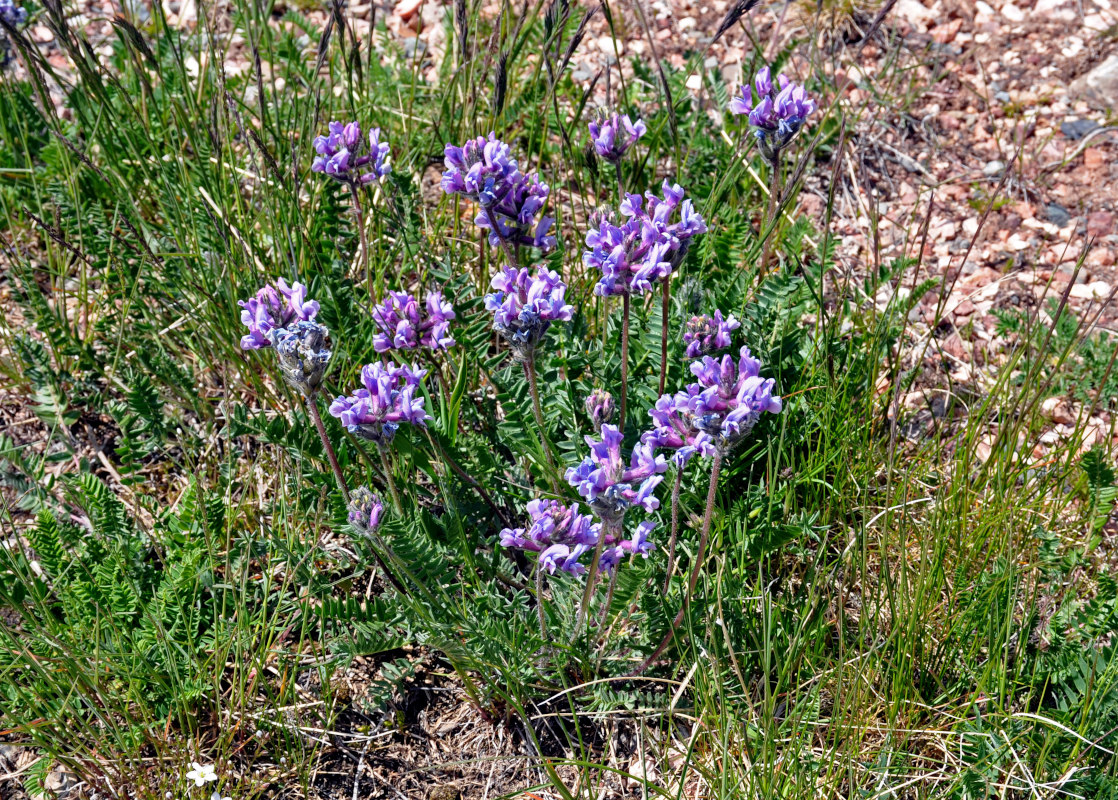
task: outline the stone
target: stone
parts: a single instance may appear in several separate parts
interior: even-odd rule
[[[1021,22],[1025,20],[1025,15],[1023,11],[1015,5],[1011,3],[1008,3],[1002,6],[1001,13],[1003,17],[1012,22]]]
[[[1097,237],[1106,236],[1118,232],[1115,228],[1115,216],[1112,212],[1104,211],[1096,211],[1087,215],[1086,228],[1088,236],[1093,238]]]
[[[1069,94],[1072,98],[1086,100],[1090,105],[1100,108],[1110,110],[1118,109],[1118,54],[1111,56],[1071,83],[1068,90]]]
[[[416,13],[423,0],[401,0],[396,5],[394,9],[396,15],[405,20],[409,18]]]
[[[1041,413],[1047,418],[1056,423],[1068,425],[1074,424],[1076,420],[1074,410],[1071,405],[1064,397],[1054,396],[1045,399],[1041,405]]]
[[[1060,126],[1061,133],[1066,137],[1072,140],[1077,140],[1081,139],[1101,126],[1095,120],[1085,119],[1075,119],[1063,122]]]
[[[928,23],[936,17],[934,13],[917,0],[899,0],[895,6],[895,14],[897,18],[907,22],[920,32],[926,32]]]
[[[1057,203],[1049,203],[1044,206],[1043,211],[1044,218],[1049,222],[1056,225],[1061,228],[1068,224],[1072,218],[1070,213],[1064,207]]]
[[[1104,152],[1099,148],[1088,148],[1083,151],[1084,165],[1089,169],[1100,169],[1107,166],[1108,161]]]
[[[1089,300],[1098,300],[1100,301],[1108,299],[1111,293],[1111,288],[1109,284],[1104,281],[1097,281],[1086,284],[1073,284],[1069,293],[1071,297],[1078,299]]]
[[[1000,160],[991,160],[983,167],[983,174],[989,177],[995,177],[1001,174],[1005,169],[1005,163]]]

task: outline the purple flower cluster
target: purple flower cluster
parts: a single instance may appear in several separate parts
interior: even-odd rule
[[[612,421],[617,411],[617,407],[613,397],[610,393],[602,389],[594,389],[585,401],[585,409],[595,431],[600,433],[603,425]]]
[[[433,350],[448,349],[456,344],[449,333],[450,321],[456,318],[452,305],[444,299],[441,292],[428,292],[426,300],[426,316],[422,311],[418,301],[406,293],[393,291],[373,309],[373,319],[379,331],[374,335],[373,344],[376,352],[383,353],[394,349],[413,350],[422,346]]]
[[[658,474],[667,471],[667,464],[663,457],[655,454],[655,448],[643,443],[636,446],[631,455],[630,465],[626,468],[621,452],[623,435],[615,425],[604,424],[601,429],[601,442],[588,436],[584,438],[591,450],[591,455],[578,466],[567,469],[565,477],[589,503],[593,512],[605,522],[619,522],[630,507],[639,506],[648,512],[659,508],[659,502],[652,493],[663,478]],[[635,490],[632,485],[640,483]]]
[[[541,267],[533,278],[528,269],[507,266],[492,279],[492,287],[498,291],[485,296],[485,308],[494,313],[494,327],[509,344],[516,358],[523,360],[530,359],[552,322],[570,320],[574,307],[564,302],[566,287],[557,272]]]
[[[413,367],[390,365],[380,361],[363,366],[361,374],[363,386],[349,396],[339,396],[330,404],[329,413],[341,421],[351,433],[382,446],[388,446],[402,422],[423,426],[429,418],[424,409],[425,398],[417,397],[419,384],[427,371]]]
[[[295,322],[313,320],[319,309],[318,302],[306,300],[307,287],[296,281],[290,288],[283,278],[259,290],[255,296],[247,300],[237,301],[242,310],[241,322],[250,330],[241,340],[241,347],[246,350],[268,348],[272,343],[268,332],[278,328],[286,328]]]
[[[779,93],[774,88],[769,67],[764,67],[756,75],[753,83],[756,93],[756,102],[748,83],[741,86],[741,97],[734,97],[729,104],[730,113],[747,116],[764,155],[771,160],[792,141],[804,122],[817,108],[816,102],[808,96],[803,86],[794,82],[782,73],[778,75]]]
[[[584,264],[602,272],[603,276],[595,287],[595,293],[601,296],[648,293],[654,282],[666,277],[680,264],[693,237],[707,230],[705,222],[695,210],[692,201],[684,198],[684,189],[665,180],[662,186],[663,198],[649,192],[643,197],[629,193],[619,209],[626,220],[619,224],[611,212],[597,213],[591,217],[591,226],[586,236],[586,249],[583,254]],[[679,219],[672,221],[678,208]]]
[[[589,130],[594,148],[598,156],[612,163],[620,161],[626,152],[646,131],[646,126],[642,120],[633,123],[628,115],[613,114],[609,116],[602,115],[597,122],[589,122]]]
[[[710,457],[718,451],[727,453],[750,432],[763,412],[778,413],[782,410],[781,398],[773,394],[774,380],[759,377],[760,362],[751,356],[748,347],[742,346],[736,365],[732,356],[727,355],[718,360],[708,356],[691,364],[691,370],[698,382],[687,386],[685,391],[662,396],[650,412],[656,426],[642,436],[642,443],[651,448],[661,447],[677,450],[673,460],[681,466],[697,452]]]
[[[358,487],[352,494],[348,508],[348,520],[350,524],[357,532],[367,536],[373,532],[379,527],[384,507],[378,496],[366,487]]]
[[[27,13],[26,9],[16,6],[12,0],[0,0],[0,19],[13,28],[27,20]],[[0,29],[0,68],[7,66],[10,59],[10,43],[4,32]]]
[[[480,209],[474,221],[481,228],[489,231],[489,243],[495,246],[503,241],[511,246],[524,245],[549,250],[555,246],[555,237],[547,234],[555,220],[542,214],[550,189],[535,172],[526,174],[521,171],[508,146],[490,133],[488,138],[480,136],[458,147],[449,144],[445,146],[445,170],[441,183],[444,192],[464,196],[478,203]]]
[[[367,150],[358,122],[343,123],[334,121],[329,123],[329,135],[315,137],[313,144],[317,154],[312,164],[312,171],[323,173],[344,183],[360,185],[366,185],[377,181],[390,173],[389,158],[389,144],[380,142],[380,128],[369,131]]]
[[[685,353],[686,358],[697,358],[704,355],[711,355],[730,346],[732,332],[740,327],[740,323],[732,316],[725,320],[720,310],[716,310],[713,317],[702,315],[692,316],[686,324],[683,339],[686,348]]]
[[[536,499],[527,504],[530,522],[527,528],[503,529],[500,535],[500,543],[503,547],[520,549],[539,553],[539,566],[552,574],[557,570],[577,575],[585,573],[588,569],[578,561],[584,555],[597,547],[600,537],[605,537],[599,563],[599,570],[609,572],[628,554],[639,554],[646,558],[655,545],[647,539],[656,524],[648,521],[640,523],[631,540],[622,540],[588,516],[581,514],[577,502],[568,507],[555,500]]]

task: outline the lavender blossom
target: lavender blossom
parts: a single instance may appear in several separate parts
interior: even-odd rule
[[[452,305],[443,299],[442,292],[428,292],[426,299],[426,317],[417,300],[404,292],[391,292],[373,311],[374,322],[379,330],[374,336],[373,343],[376,352],[383,353],[394,349],[413,350],[420,347],[436,350],[444,350],[454,346],[456,341],[449,335],[450,321],[456,318]]]
[[[692,237],[707,230],[704,220],[695,210],[692,201],[684,199],[684,189],[665,180],[662,186],[663,198],[649,191],[644,198],[636,194],[628,194],[620,206],[621,214],[628,219],[619,224],[611,212],[596,212],[591,218],[583,259],[587,266],[601,271],[604,275],[595,287],[595,294],[605,296],[648,293],[655,282],[667,277],[682,261]],[[672,221],[675,210],[679,209],[679,220]]]
[[[389,445],[401,423],[425,426],[429,418],[424,409],[425,398],[417,397],[419,383],[427,371],[413,367],[390,365],[382,361],[364,365],[361,374],[363,386],[349,396],[339,396],[330,404],[329,413],[341,421],[351,433],[382,446]]]
[[[700,451],[696,439],[700,432],[694,427],[691,404],[693,399],[702,389],[696,385],[688,387],[689,391],[678,392],[674,395],[662,395],[649,413],[655,423],[653,429],[645,432],[640,439],[642,443],[652,448],[673,450],[672,461],[678,467],[682,467]]]
[[[738,115],[747,115],[763,155],[770,160],[774,160],[782,149],[790,143],[799,131],[807,118],[817,110],[817,103],[808,96],[803,86],[794,82],[781,72],[777,79],[781,91],[776,92],[772,82],[770,68],[764,67],[756,74],[753,85],[756,98],[748,84],[742,84],[740,97],[733,98],[729,104],[729,112]]]
[[[366,185],[377,181],[389,174],[391,170],[389,163],[389,144],[380,142],[380,128],[369,131],[367,149],[363,139],[360,125],[356,122],[344,123],[333,121],[328,125],[329,135],[315,137],[313,144],[317,155],[312,162],[312,171],[325,174],[343,183],[354,185]]]
[[[594,430],[600,434],[603,424],[611,422],[616,414],[617,408],[613,396],[607,391],[595,388],[585,401],[585,410],[590,419]]]
[[[285,280],[280,278],[273,284],[267,285],[258,291],[256,295],[248,300],[238,301],[238,305],[242,307],[241,322],[249,328],[249,333],[241,338],[241,345],[244,350],[261,349],[271,346],[270,331],[276,328],[284,328],[298,321],[312,321],[320,308],[316,301],[306,301],[307,287],[297,281],[289,287]]]
[[[24,23],[28,17],[26,9],[16,6],[12,0],[0,0],[0,20],[13,28]],[[0,68],[6,67],[11,59],[11,44],[4,31],[0,28]]]
[[[331,353],[327,346],[329,332],[325,327],[315,322],[299,320],[286,328],[273,328],[268,331],[283,376],[287,383],[307,397],[312,397],[321,385]]]
[[[494,328],[507,341],[517,360],[528,361],[533,357],[537,345],[546,333],[552,322],[570,320],[574,307],[564,302],[566,287],[558,273],[542,266],[532,278],[528,269],[507,266],[492,279],[492,285],[497,291],[485,297],[485,308],[494,313]]]
[[[502,243],[510,246],[527,245],[546,251],[555,247],[555,237],[548,234],[554,220],[546,215],[540,216],[549,195],[549,188],[534,172],[526,174],[521,171],[516,160],[511,157],[509,146],[490,133],[488,138],[480,136],[458,147],[449,144],[445,146],[445,170],[441,183],[444,192],[464,196],[478,203],[481,207],[474,221],[477,226],[488,231],[490,244],[495,246]]]
[[[685,354],[686,358],[695,358],[705,355],[711,355],[730,346],[732,332],[740,327],[740,323],[732,316],[725,320],[720,310],[715,310],[713,318],[705,315],[692,316],[686,325],[683,338],[686,347]]]
[[[601,442],[588,436],[584,438],[591,449],[591,455],[578,466],[566,470],[566,478],[589,503],[593,512],[605,522],[620,522],[629,507],[639,506],[648,512],[659,508],[659,502],[652,493],[663,478],[658,474],[667,471],[667,464],[662,456],[656,455],[653,447],[642,443],[637,445],[632,452],[630,466],[626,468],[621,454],[622,434],[615,425],[604,424],[601,429]],[[639,482],[638,489],[632,487]]]
[[[634,124],[628,115],[620,115],[616,112],[609,116],[602,114],[597,121],[589,123],[589,130],[596,153],[605,160],[614,163],[620,161],[626,152],[647,131],[643,121],[639,119]]]
[[[378,496],[366,487],[358,487],[352,494],[348,508],[348,521],[355,531],[365,536],[369,536],[379,527],[384,507]]]
[[[504,529],[500,535],[500,546],[539,553],[540,567],[552,574],[557,570],[578,575],[587,571],[579,559],[596,548],[600,538],[604,536],[602,554],[599,560],[599,570],[611,571],[623,557],[630,554],[638,554],[646,558],[655,545],[647,539],[655,524],[647,521],[640,523],[631,539],[622,541],[602,524],[593,522],[591,517],[581,513],[577,503],[566,506],[555,500],[536,499],[528,503],[527,508],[531,522],[526,528]]]
[[[737,364],[729,354],[718,360],[708,356],[691,364],[691,370],[698,380],[698,392],[693,391],[696,385],[689,387],[689,406],[693,426],[699,431],[694,444],[708,457],[717,451],[728,452],[749,433],[764,412],[779,413],[782,409],[782,400],[773,394],[774,380],[759,378],[760,362],[752,357],[748,348],[742,346]]]

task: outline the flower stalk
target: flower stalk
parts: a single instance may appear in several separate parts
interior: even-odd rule
[[[307,407],[321,440],[336,481],[339,490],[342,494],[347,506],[351,499],[347,484],[336,455],[328,436],[320,413],[318,409],[315,396],[308,396],[306,400]]]

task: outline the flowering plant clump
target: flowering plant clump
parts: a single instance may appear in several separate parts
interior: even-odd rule
[[[602,389],[594,389],[585,401],[585,409],[595,431],[600,433],[603,424],[611,422],[616,415],[617,409],[613,396],[608,392]]]
[[[391,170],[389,163],[389,145],[380,141],[380,128],[369,131],[367,150],[360,126],[357,122],[344,123],[333,121],[328,125],[329,133],[315,138],[313,144],[317,154],[312,164],[312,171],[325,174],[341,182],[352,185],[366,185],[377,181],[389,174]]]
[[[608,116],[602,114],[598,120],[589,123],[589,130],[594,148],[598,156],[612,163],[620,161],[629,148],[646,133],[645,123],[639,119],[634,124],[629,116],[614,113]]]
[[[691,402],[701,390],[697,385],[688,386],[688,391],[678,392],[674,395],[662,395],[649,412],[655,427],[641,435],[641,442],[652,448],[674,450],[671,461],[681,468],[700,450],[695,438],[701,433],[693,425]]]
[[[525,528],[505,529],[500,532],[500,543],[504,547],[539,553],[540,568],[553,575],[556,570],[577,575],[583,574],[588,570],[578,559],[596,548],[600,541],[603,546],[599,560],[599,570],[609,572],[628,554],[639,554],[646,558],[655,545],[647,538],[656,525],[648,520],[640,523],[631,539],[623,540],[587,515],[581,514],[577,502],[567,507],[554,500],[537,499],[526,504],[531,523]]]
[[[0,0],[0,20],[13,28],[25,22],[27,18],[27,13],[26,9],[16,6],[12,0]],[[11,58],[10,50],[11,44],[6,36],[0,30],[0,68],[7,66]]]
[[[363,386],[349,396],[339,396],[330,404],[329,413],[341,421],[351,433],[382,446],[390,444],[401,423],[407,423],[425,427],[428,416],[424,409],[425,399],[416,396],[419,384],[427,371],[413,367],[391,365],[381,362],[364,365],[361,374]]]
[[[601,271],[603,276],[595,287],[595,294],[605,296],[648,293],[654,282],[669,276],[682,259],[693,236],[706,231],[706,225],[678,184],[674,185],[665,180],[662,187],[663,199],[648,191],[645,198],[629,193],[619,208],[626,221],[619,223],[612,212],[596,212],[591,218],[583,259],[587,266]],[[671,221],[677,208],[680,212],[678,221]]]
[[[641,442],[633,450],[630,464],[627,468],[620,452],[624,436],[615,425],[604,424],[601,429],[601,441],[584,437],[592,452],[579,466],[566,470],[566,478],[589,503],[594,513],[605,522],[619,522],[630,507],[638,506],[647,511],[655,511],[659,506],[659,501],[652,493],[663,479],[660,473],[667,471],[667,464],[663,457],[655,454],[653,447]],[[635,490],[632,485],[640,483]]]
[[[284,328],[298,321],[312,321],[320,308],[316,301],[306,301],[307,287],[297,281],[289,287],[285,280],[280,278],[273,284],[266,285],[252,298],[237,302],[242,309],[241,320],[250,330],[241,340],[241,347],[246,350],[266,348],[273,344],[269,332],[276,328]]]
[[[748,347],[742,346],[737,364],[729,354],[718,360],[709,356],[691,365],[691,370],[698,380],[698,384],[688,387],[688,408],[699,434],[695,438],[695,445],[708,457],[717,451],[728,452],[751,431],[763,412],[778,413],[782,410],[781,398],[772,394],[775,380],[759,378],[760,362],[751,356]]]
[[[516,358],[526,360],[532,358],[536,347],[546,333],[552,322],[570,320],[574,308],[564,302],[566,286],[557,272],[541,267],[533,277],[528,269],[508,266],[492,278],[492,287],[498,291],[485,296],[485,308],[494,313],[494,328],[509,344]]]
[[[702,315],[692,316],[686,324],[683,336],[683,341],[686,347],[685,354],[687,358],[695,358],[705,355],[711,355],[730,346],[732,332],[740,327],[740,323],[732,316],[725,320],[720,310],[716,310],[713,317]]]
[[[312,321],[299,320],[287,328],[273,328],[268,332],[283,376],[287,383],[307,397],[312,397],[321,385],[331,354],[327,344],[329,333],[326,327]]]
[[[741,97],[734,97],[729,104],[730,112],[737,115],[747,115],[763,154],[772,161],[794,138],[807,118],[817,110],[817,103],[808,96],[803,86],[794,82],[782,73],[778,75],[779,92],[775,91],[769,67],[764,67],[756,75],[753,83],[756,93],[755,99],[748,83],[741,86]]]
[[[355,531],[367,537],[379,527],[384,507],[379,497],[365,486],[357,488],[352,494],[348,507],[348,521]]]
[[[413,350],[420,347],[436,350],[444,350],[454,346],[456,341],[449,334],[450,321],[457,318],[452,305],[444,299],[441,292],[428,292],[426,300],[426,317],[417,300],[406,293],[392,291],[373,311],[373,319],[379,330],[374,336],[373,343],[376,352],[383,353],[394,349]]]
[[[488,231],[490,244],[520,245],[533,246],[545,251],[552,249],[556,243],[555,237],[547,234],[555,220],[542,214],[550,189],[536,173],[524,174],[511,154],[509,146],[490,133],[488,138],[479,136],[460,147],[447,144],[445,148],[445,170],[441,183],[444,192],[464,196],[478,203],[481,208],[474,221],[477,226]]]

